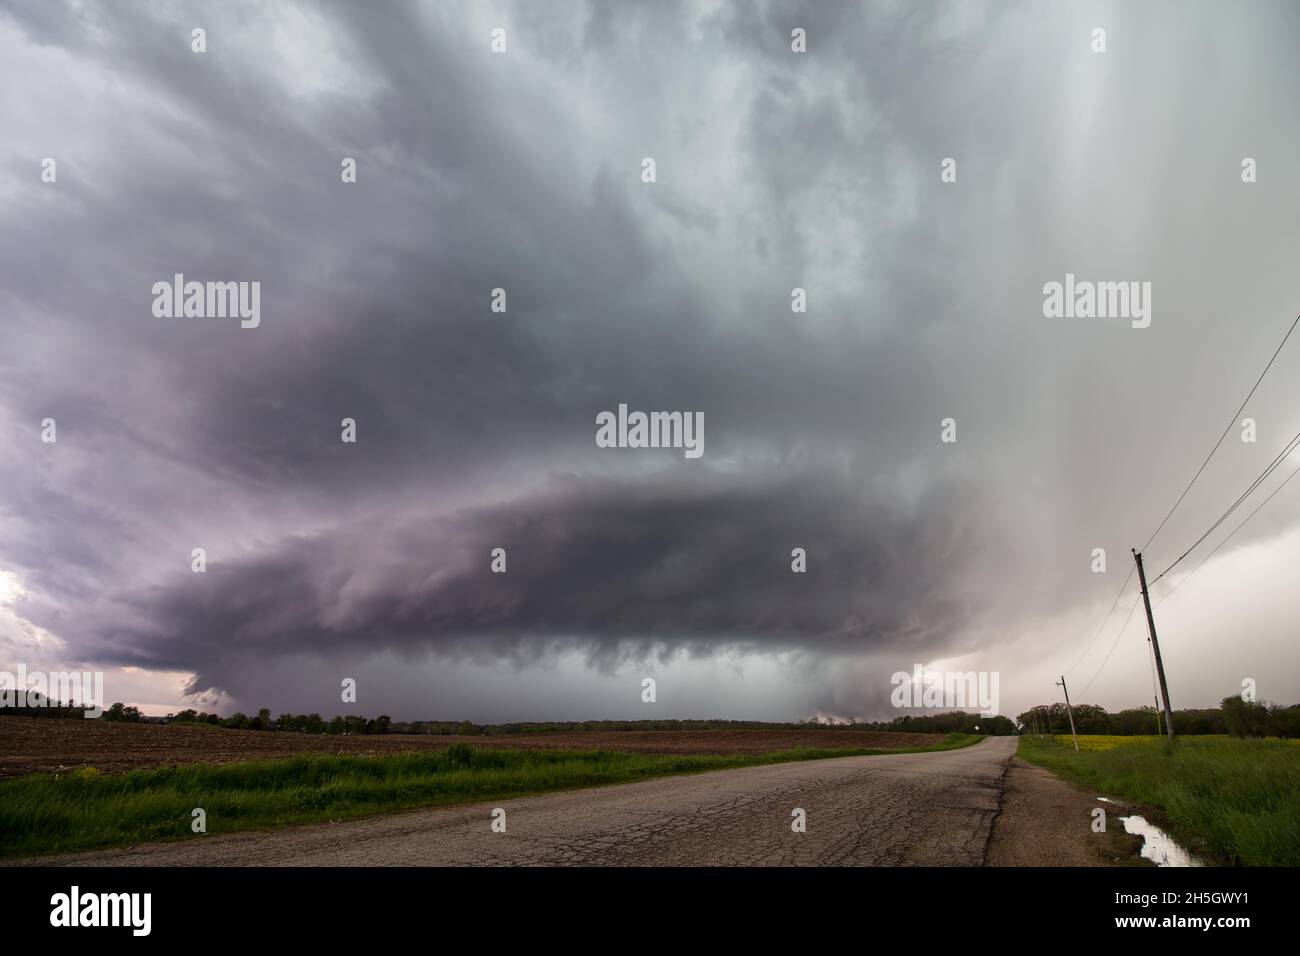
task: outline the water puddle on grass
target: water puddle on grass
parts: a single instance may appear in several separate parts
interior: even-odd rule
[[[1199,867],[1205,865],[1189,852],[1180,846],[1165,832],[1139,815],[1119,817],[1124,826],[1125,832],[1143,837],[1143,844],[1140,855],[1159,866],[1182,867]]]

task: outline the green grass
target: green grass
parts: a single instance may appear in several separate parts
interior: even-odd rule
[[[594,750],[488,749],[457,744],[443,751],[370,757],[309,755],[279,760],[211,765],[196,763],[105,776],[89,767],[64,775],[33,775],[0,783],[0,856],[28,856],[191,837],[192,809],[204,809],[208,834],[344,819],[403,809],[509,798],[545,792],[622,783],[655,777],[811,759],[957,749],[978,742],[983,736],[951,734],[929,747],[888,749],[796,748],[759,755],[660,755]]]
[[[1300,866],[1300,747],[1289,741],[1273,739],[1240,739],[1223,736],[1178,738],[1171,746],[1164,738],[1140,739],[1111,748],[1074,751],[1068,736],[1056,740],[1025,736],[1020,741],[1019,756],[1090,787],[1100,795],[1120,797],[1159,811],[1157,822],[1188,847],[1223,863],[1259,866]]]

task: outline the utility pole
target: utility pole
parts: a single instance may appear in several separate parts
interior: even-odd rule
[[[1141,553],[1133,549],[1140,582],[1141,593],[1145,606],[1150,638],[1156,666],[1160,691],[1163,699],[1166,731],[1170,743],[1174,738],[1174,732],[1171,708],[1164,669],[1156,632]]]
[[[1072,708],[1069,699],[1064,676],[1062,675],[1058,685],[1062,687],[1064,692],[1072,735],[1074,744],[1074,749],[1079,752],[1079,747],[1072,712]]]

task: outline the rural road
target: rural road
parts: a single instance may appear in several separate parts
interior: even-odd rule
[[[1003,775],[1019,738],[994,736],[974,746],[947,752],[838,758],[723,771],[457,807],[410,811],[367,819],[274,831],[197,837],[184,841],[26,861],[48,865],[689,865],[982,865],[1000,797]],[[490,811],[499,804],[507,811],[507,832],[495,833],[490,830]],[[793,808],[806,810],[806,833],[791,832]]]

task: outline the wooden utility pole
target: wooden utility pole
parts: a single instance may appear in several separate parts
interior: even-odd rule
[[[1074,744],[1074,749],[1078,752],[1079,748],[1075,726],[1072,713],[1072,708],[1069,699],[1064,676],[1062,675],[1058,685],[1062,687],[1064,692],[1072,735]]]
[[[1174,731],[1171,708],[1164,669],[1156,632],[1141,553],[1133,549],[1138,572],[1142,598],[1144,602],[1150,637],[1158,678],[1159,687],[1163,702],[1166,732],[1170,743],[1174,738]]]

